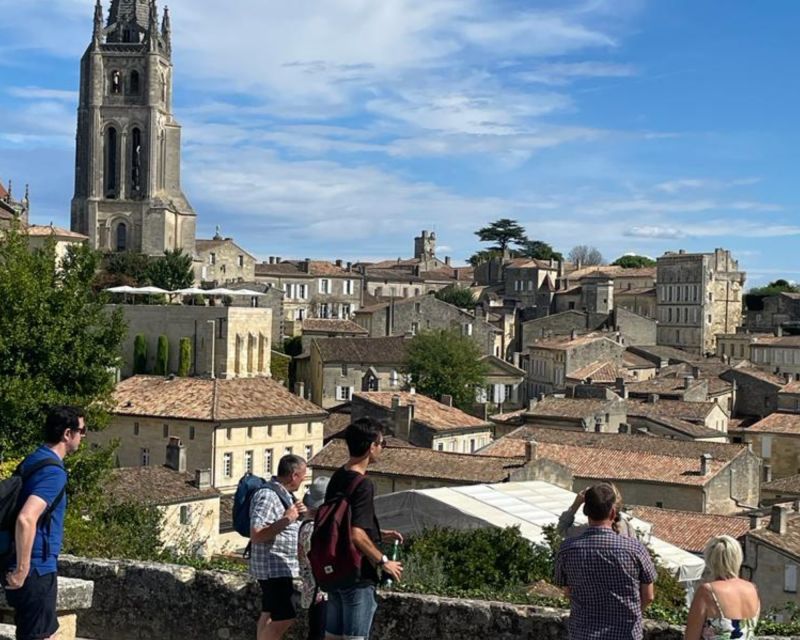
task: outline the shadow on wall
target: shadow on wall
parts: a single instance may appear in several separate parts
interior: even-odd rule
[[[257,584],[246,575],[226,572],[198,571],[189,567],[128,561],[98,560],[61,556],[59,569],[61,575],[94,581],[94,599],[92,609],[81,613],[78,622],[78,636],[108,640],[184,640],[188,638],[226,638],[230,640],[252,640],[256,633],[255,623],[259,613],[260,592]],[[565,622],[567,612],[535,607],[387,592],[379,595],[379,606],[373,636],[382,640],[463,640],[471,638],[491,638],[495,640],[529,639],[568,640]],[[679,640],[683,637],[681,628],[647,622],[645,640]],[[305,624],[297,624],[286,640],[299,640],[306,637]]]

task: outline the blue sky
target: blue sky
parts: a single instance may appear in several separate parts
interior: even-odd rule
[[[247,0],[171,0],[177,117],[183,126],[183,185],[199,216],[198,236],[209,237],[217,224],[257,256],[365,259],[410,255],[414,236],[423,228],[436,230],[442,254],[460,262],[480,247],[473,230],[498,217],[518,218],[533,238],[545,240],[564,252],[579,243],[596,245],[609,260],[629,251],[658,256],[665,250],[730,248],[748,273],[749,286],[782,276],[800,281],[796,247],[800,236],[798,169],[800,90],[796,70],[800,5],[795,0],[703,2],[695,0],[608,0],[523,2],[476,0],[335,0],[296,2]],[[24,182],[31,182],[34,221],[69,226],[79,60],[91,36],[94,0],[0,0],[0,180],[13,179],[18,196]]]

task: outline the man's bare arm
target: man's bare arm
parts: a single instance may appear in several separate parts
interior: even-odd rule
[[[643,610],[647,607],[653,602],[654,598],[654,585],[652,582],[647,584],[641,584],[640,587],[641,605]]]
[[[36,495],[31,495],[24,504],[18,516],[15,529],[15,537],[17,568],[6,577],[10,588],[18,588],[22,586],[30,570],[31,555],[36,533],[37,523],[47,507],[46,501]]]

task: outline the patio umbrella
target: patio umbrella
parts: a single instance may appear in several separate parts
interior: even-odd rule
[[[267,294],[260,292],[256,291],[247,289],[241,289],[237,290],[233,290],[230,295],[244,296],[257,297],[265,296]]]
[[[165,295],[170,293],[170,292],[161,288],[153,286],[146,286],[144,287],[133,288],[129,293],[136,295],[142,294],[143,295]]]
[[[237,292],[226,288],[214,288],[216,289],[204,290],[203,295],[222,296],[232,296],[237,294]]]
[[[136,288],[126,285],[119,286],[111,287],[104,290],[111,293],[119,294],[123,294],[132,293]]]
[[[196,287],[188,287],[190,288],[181,289],[173,291],[170,293],[181,295],[202,295],[208,292],[207,291]]]

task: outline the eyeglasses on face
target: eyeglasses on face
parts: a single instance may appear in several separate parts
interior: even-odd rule
[[[385,448],[387,445],[388,444],[386,439],[384,438],[383,438],[380,440],[374,443],[382,448]]]

